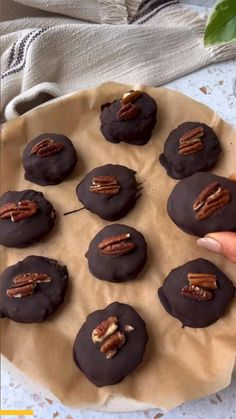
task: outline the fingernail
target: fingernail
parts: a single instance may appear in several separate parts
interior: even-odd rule
[[[208,237],[204,237],[206,238],[201,238],[197,240],[197,244],[201,247],[207,250],[218,253],[221,253],[222,247],[221,243],[212,238]]]

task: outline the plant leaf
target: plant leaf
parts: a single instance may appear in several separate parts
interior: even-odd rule
[[[218,3],[217,3],[207,23],[204,36],[204,42],[205,46],[220,43],[228,42],[236,38],[236,0],[222,0]]]

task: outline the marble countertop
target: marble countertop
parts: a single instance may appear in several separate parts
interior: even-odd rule
[[[3,357],[1,359],[1,409],[34,409],[34,418],[43,419],[128,419],[156,419],[160,418],[167,419],[212,419],[232,419],[236,417],[236,379],[233,379],[229,387],[218,393],[197,401],[186,403],[165,414],[159,410],[152,410],[133,413],[103,413],[73,409],[63,405],[47,390],[34,383],[18,370]],[[225,63],[215,64],[167,84],[167,87],[177,90],[198,101],[207,105],[216,111],[222,118],[236,127],[236,99],[233,94],[233,80],[236,76],[236,59]],[[215,0],[183,0],[183,2],[191,4],[198,4],[204,6],[211,6]],[[1,415],[3,419],[12,419],[18,417]],[[21,415],[17,419],[23,419],[27,416]]]

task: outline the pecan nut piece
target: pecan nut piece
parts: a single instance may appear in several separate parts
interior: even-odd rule
[[[193,209],[195,213],[195,218],[198,220],[202,220],[207,218],[226,205],[230,200],[230,191],[223,187],[217,182],[213,182],[204,189],[193,203]]]
[[[128,103],[132,103],[136,101],[140,96],[141,98],[142,92],[138,90],[134,90],[136,91],[131,91],[127,93],[124,94],[122,98],[122,102],[124,105]]]
[[[36,288],[36,284],[37,283],[28,281],[29,282],[20,283],[13,286],[8,289],[7,289],[6,293],[8,297],[19,298],[28,296],[33,294],[34,290],[35,286]]]
[[[117,114],[118,119],[125,121],[126,120],[130,120],[134,119],[139,115],[141,111],[141,107],[139,105],[130,103],[127,103],[121,107]]]
[[[35,273],[31,272],[29,273],[21,274],[17,276],[13,279],[13,283],[16,284],[21,284],[31,282],[38,284],[39,283],[48,283],[52,281],[52,279],[51,277],[44,273]]]
[[[203,149],[204,148],[203,143],[201,137],[205,136],[204,135],[204,130],[202,127],[198,127],[189,131],[182,136],[179,140],[179,146],[178,151],[179,149],[179,154],[184,155],[191,155]]]
[[[110,317],[100,323],[92,332],[92,339],[93,343],[103,342],[106,338],[110,336],[117,330],[118,326],[117,321],[118,323],[118,320],[116,316],[110,316]]]
[[[31,150],[30,155],[36,155],[39,157],[46,157],[57,153],[63,150],[64,148],[64,144],[62,143],[57,142],[50,138],[47,138],[43,140],[34,145]]]
[[[125,334],[119,331],[118,331],[112,335],[105,340],[102,344],[100,348],[100,350],[105,356],[108,359],[112,358],[117,353],[119,348],[121,348],[124,344],[126,340]]]
[[[134,331],[134,327],[128,324],[126,324],[124,328],[125,332],[129,332]]]
[[[136,246],[133,242],[128,239],[130,239],[130,235],[129,233],[125,233],[115,236],[110,236],[106,238],[99,243],[98,247],[101,251],[102,256],[103,255],[116,256],[121,256],[129,253],[134,250]]]
[[[94,193],[108,195],[115,195],[119,193],[120,189],[120,185],[117,178],[113,176],[97,176],[92,178],[92,184],[89,188],[90,191]]]
[[[208,301],[212,299],[213,297],[213,296],[212,292],[206,290],[196,286],[192,285],[187,285],[183,287],[181,291],[181,295],[184,297],[195,299],[201,301]]]
[[[216,289],[218,288],[217,284],[216,280],[217,281],[216,275],[207,273],[188,273],[187,278],[188,276],[188,280],[191,285],[208,289]]]
[[[0,208],[0,218],[3,219],[7,219],[9,218],[14,222],[20,221],[26,218],[33,216],[37,211],[39,207],[39,205],[35,202],[28,200],[23,200],[16,203],[10,202],[5,204],[1,207]]]

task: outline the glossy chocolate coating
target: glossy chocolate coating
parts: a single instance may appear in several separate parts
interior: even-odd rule
[[[204,259],[196,259],[176,268],[171,271],[164,281],[163,286],[158,291],[159,298],[163,306],[168,313],[182,322],[183,326],[198,328],[206,327],[217,321],[221,317],[223,316],[226,309],[235,294],[235,289],[232,282],[212,263]],[[185,297],[181,295],[181,290],[184,286],[189,284],[187,277],[188,273],[208,273],[216,275],[218,287],[216,290],[210,290],[213,294],[213,299],[209,301],[200,301],[190,298]]]
[[[112,224],[104,228],[94,237],[89,246],[86,256],[88,259],[88,266],[90,271],[96,278],[112,282],[123,282],[131,280],[137,277],[137,276],[143,268],[147,259],[147,244],[142,234],[133,228],[120,224]],[[136,246],[131,252],[121,256],[113,256],[103,255],[98,246],[102,240],[110,236],[116,236],[125,233],[130,233],[130,239]]]
[[[111,103],[104,104],[101,108],[102,111],[101,116],[101,130],[106,140],[113,143],[118,143],[122,141],[135,145],[144,145],[150,140],[153,129],[156,123],[157,106],[155,100],[146,93],[142,92],[141,96],[135,100],[134,104],[141,106],[141,112],[135,119],[127,120],[121,120],[116,116],[122,105],[121,99],[116,100]]]
[[[170,132],[164,146],[164,152],[159,156],[159,160],[166,170],[169,176],[175,179],[182,179],[200,171],[206,171],[214,167],[221,149],[220,142],[211,127],[203,123],[197,122],[185,122]],[[198,127],[202,127],[204,130],[204,136],[200,138],[202,139],[203,149],[196,152],[196,153],[189,155],[181,155],[179,152],[179,140],[186,132]]]
[[[1,308],[2,314],[17,322],[28,323],[42,322],[55,312],[58,307],[63,303],[68,281],[68,274],[67,267],[58,264],[56,260],[38,256],[28,256],[23,260],[9,267],[1,274],[0,281],[0,288]],[[10,287],[14,285],[13,280],[16,276],[28,273],[43,273],[48,275],[53,280],[48,283],[38,283],[32,295],[25,296],[18,298],[7,296],[6,292]]]
[[[126,215],[135,205],[137,198],[137,186],[135,176],[136,172],[124,166],[107,164],[108,165],[101,166],[94,169],[86,175],[84,179],[80,182],[76,189],[77,196],[80,201],[85,207],[87,209],[104,219],[110,221],[114,221],[119,219]],[[120,186],[120,190],[118,194],[114,195],[98,194],[90,191],[90,187],[92,184],[93,178],[97,176],[113,176],[117,178]]]
[[[211,232],[224,231],[229,231],[236,232],[236,182],[210,173],[201,172],[195,174],[190,177],[180,181],[174,188],[169,197],[167,207],[168,214],[172,220],[180,229],[189,234],[196,236],[202,237]],[[230,192],[230,201],[207,218],[202,220],[197,220],[195,211],[193,209],[193,203],[202,191],[212,182],[217,182]]]
[[[18,248],[25,247],[37,242],[49,233],[53,227],[55,222],[55,211],[51,203],[45,199],[42,193],[32,190],[24,190],[22,191],[9,191],[2,195],[0,199],[0,206],[11,202],[16,203],[25,200],[30,200],[37,203],[39,207],[34,215],[19,221],[14,222],[10,218],[6,219],[0,219],[0,244],[9,247],[14,247]]]
[[[58,184],[62,182],[71,172],[74,168],[77,161],[77,157],[75,149],[71,141],[66,136],[52,133],[43,133],[35,138],[26,145],[23,154],[22,161],[25,171],[25,179],[41,186]],[[57,153],[44,157],[40,157],[35,154],[31,154],[32,148],[38,143],[46,139],[51,139],[58,143],[63,144],[64,148]]]
[[[132,307],[126,304],[122,304],[118,302],[114,302],[102,310],[97,310],[89,315],[79,331],[75,340],[73,351],[74,360],[77,366],[87,377],[90,381],[98,387],[117,384],[135,369],[142,361],[148,339],[148,337],[144,321]],[[100,344],[94,344],[92,340],[92,332],[99,324],[111,316],[117,316],[118,320],[119,330],[123,332],[126,324],[131,325],[135,330],[125,333],[126,338],[126,342],[118,351],[116,355],[107,360],[105,356],[100,350]]]

